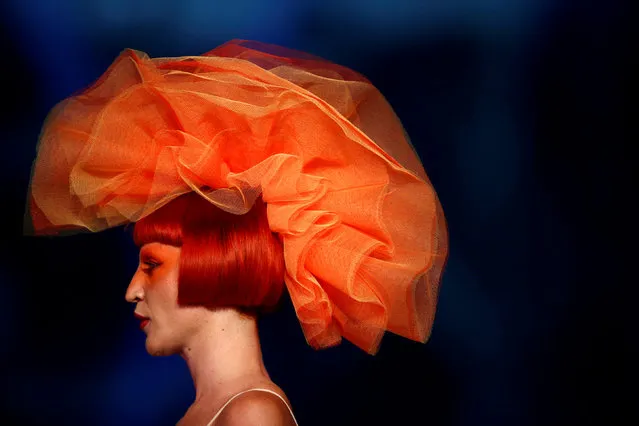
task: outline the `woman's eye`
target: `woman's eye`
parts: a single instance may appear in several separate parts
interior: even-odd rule
[[[159,264],[152,262],[147,261],[143,262],[144,267],[142,269],[147,272],[150,272],[158,266],[159,266]]]

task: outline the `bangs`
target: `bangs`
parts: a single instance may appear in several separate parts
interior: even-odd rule
[[[183,195],[173,200],[151,214],[136,222],[133,229],[133,239],[137,247],[154,242],[181,247],[183,242],[183,221],[188,199]]]
[[[133,229],[133,239],[137,247],[141,247],[146,244],[154,242],[175,246],[182,246],[182,234],[181,223],[177,222],[162,222],[151,219],[144,218],[136,223]]]

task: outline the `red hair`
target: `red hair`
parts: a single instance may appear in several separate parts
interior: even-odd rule
[[[266,214],[266,205],[259,196],[250,211],[242,216],[223,211],[195,192],[191,192],[176,198],[156,211],[135,223],[133,234],[135,244],[139,247],[151,242],[156,242],[181,247],[178,287],[178,305],[217,307],[235,307],[243,311],[268,312],[276,308],[283,292],[285,267],[282,244],[277,235],[270,230]]]

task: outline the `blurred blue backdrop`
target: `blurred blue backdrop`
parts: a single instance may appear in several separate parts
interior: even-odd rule
[[[4,149],[0,171],[5,229],[0,247],[0,329],[1,425],[174,425],[195,397],[189,374],[181,358],[153,358],[145,353],[143,337],[123,294],[136,265],[137,252],[125,231],[117,229],[93,235],[54,239],[21,237],[26,191],[40,127],[50,107],[96,80],[123,48],[133,48],[157,57],[201,54],[232,38],[255,39],[309,52],[362,72],[382,91],[401,118],[441,199],[449,223],[451,253],[444,277],[433,335],[426,346],[387,334],[377,356],[370,357],[348,343],[318,353],[307,346],[290,305],[261,321],[265,362],[273,378],[289,395],[301,425],[536,425],[627,424],[636,403],[620,389],[631,367],[630,299],[622,296],[625,268],[624,221],[630,215],[623,203],[632,193],[630,160],[625,141],[624,74],[629,42],[629,15],[616,1],[482,0],[236,0],[232,1],[196,0],[4,0],[1,5],[3,107],[0,130]]]

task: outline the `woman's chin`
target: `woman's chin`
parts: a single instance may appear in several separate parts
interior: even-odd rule
[[[161,343],[162,342],[157,342],[152,339],[147,337],[145,344],[146,349],[148,353],[152,356],[169,356],[174,354],[175,352],[171,347]]]
[[[146,351],[152,356],[163,356],[172,355],[168,352],[170,352],[166,346],[161,344],[148,337],[147,336],[145,345],[146,347]]]

